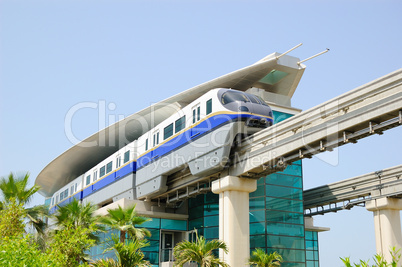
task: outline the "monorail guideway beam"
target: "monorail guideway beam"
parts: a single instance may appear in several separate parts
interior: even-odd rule
[[[386,130],[402,125],[402,69],[400,69],[308,110],[296,115],[242,140],[236,145],[235,152],[230,160],[230,165],[224,170],[206,177],[196,177],[185,171],[174,177],[169,177],[167,182],[168,190],[161,194],[153,197],[153,199],[166,199],[167,204],[177,202],[199,193],[210,191],[210,185],[212,181],[228,175],[245,178],[258,179],[263,176],[282,170],[290,163],[325,151],[329,151],[336,147],[350,143],[355,143],[360,139],[376,134],[381,134]]]
[[[307,190],[304,191],[304,203],[305,215],[310,217],[316,215],[331,212],[335,212],[345,209],[350,209],[355,206],[365,206],[368,210],[373,212],[375,236],[376,240],[376,250],[378,254],[382,254],[389,263],[392,259],[389,251],[391,247],[402,248],[402,237],[400,215],[400,211],[402,208],[402,178],[402,165],[397,166],[378,171],[341,181]]]

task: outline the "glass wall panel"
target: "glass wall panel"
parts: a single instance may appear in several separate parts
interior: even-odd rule
[[[303,213],[293,213],[285,211],[267,210],[266,213],[266,219],[267,221],[280,222],[290,223],[297,224],[303,224],[304,222],[304,218]]]
[[[251,235],[250,238],[250,247],[251,249],[260,248],[265,248],[266,246],[266,240],[265,235]]]
[[[293,262],[299,262],[304,263],[306,259],[305,258],[305,250],[300,250],[286,249],[278,245],[277,247],[273,248],[269,248],[267,249],[268,253],[272,253],[272,252],[276,251],[282,256],[284,261]]]
[[[265,222],[265,210],[260,210],[256,211],[250,211],[249,214],[249,221],[250,223],[259,222]]]
[[[303,225],[296,225],[280,223],[271,222],[267,222],[267,233],[277,235],[297,236],[302,237],[304,236],[304,229]]]
[[[186,231],[187,229],[187,221],[181,220],[175,220],[165,219],[161,219],[161,229],[178,230]]]
[[[277,173],[273,174],[272,174],[266,177],[266,182],[267,184],[278,185],[293,187],[302,188],[302,182],[299,176],[293,176]],[[300,166],[295,165],[295,167],[300,168]]]
[[[302,199],[302,191],[304,191],[300,188],[295,188],[279,186],[270,185],[266,185],[266,194],[267,196],[276,197],[286,198],[293,199]]]
[[[259,197],[261,198],[253,198],[249,200],[249,208],[250,210],[254,210],[265,209],[265,198],[263,197]]]
[[[204,218],[204,227],[217,226],[219,226],[219,215],[214,215],[216,216],[208,216]]]
[[[251,223],[250,226],[250,235],[263,234],[265,234],[265,224],[262,222],[258,223]]]
[[[288,236],[281,236],[269,235],[267,238],[267,247],[274,247],[278,245],[279,244],[285,248],[292,249],[303,249],[305,248],[304,243],[304,238],[302,237]]]
[[[303,213],[303,202],[298,200],[275,198],[267,197],[266,200],[266,205],[267,209],[278,210],[280,210],[292,212],[298,212]]]
[[[205,239],[217,239],[218,236],[219,238],[219,227],[211,227],[207,228],[204,228],[204,235]]]
[[[219,203],[212,203],[204,205],[204,216],[217,215],[219,214]]]

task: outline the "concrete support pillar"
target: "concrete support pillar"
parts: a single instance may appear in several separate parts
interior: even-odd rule
[[[366,206],[367,210],[372,211],[374,215],[374,221],[376,244],[376,250],[378,254],[382,254],[388,262],[392,262],[392,258],[389,252],[392,247],[396,247],[396,249],[402,249],[402,235],[401,228],[400,211],[402,208],[402,199],[390,198],[382,198],[380,199],[373,200],[366,202]],[[400,262],[398,266],[400,266]]]
[[[245,266],[250,255],[249,204],[249,193],[255,191],[257,188],[257,181],[252,179],[240,178],[233,176],[228,176],[218,179],[212,183],[212,192],[219,195],[219,239],[223,241],[227,244],[229,251],[225,256],[224,253],[220,252],[220,258],[230,265],[232,267],[241,266]]]

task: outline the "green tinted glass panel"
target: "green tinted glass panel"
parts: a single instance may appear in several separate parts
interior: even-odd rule
[[[213,192],[208,192],[208,193],[204,195],[204,201],[206,204],[211,203],[219,203],[219,195],[217,194],[211,193]]]
[[[202,206],[195,206],[197,207],[192,207],[189,211],[189,219],[193,219],[202,217],[203,215],[203,211],[204,207]]]
[[[252,210],[265,209],[265,199],[264,197],[261,197],[257,198],[253,198],[249,200],[249,209]]]
[[[151,228],[160,228],[160,219],[158,218],[151,218],[151,220],[143,223],[144,224],[138,225],[136,225],[136,227]]]
[[[90,180],[91,176],[89,174],[86,178],[86,185],[89,185],[90,184]]]
[[[265,224],[264,222],[260,222],[258,223],[251,223],[250,226],[250,235],[265,234]]]
[[[294,188],[279,186],[270,185],[266,185],[266,194],[267,196],[276,197],[286,198],[293,199],[302,199],[302,189],[300,188]]]
[[[303,211],[303,202],[301,201],[288,199],[284,199],[267,197],[266,200],[266,205],[267,209],[278,210],[288,211],[293,212],[298,212],[302,213]]]
[[[295,262],[304,263],[301,265],[286,265],[289,266],[305,266],[304,261],[305,263],[305,251],[303,250],[286,249],[278,248],[269,248],[267,249],[268,253],[273,253],[271,252],[276,251],[281,255],[282,255],[284,261],[291,262]],[[283,266],[285,265],[280,265]]]
[[[219,228],[217,227],[211,227],[207,228],[204,228],[204,237],[207,239],[218,239],[219,237]]]
[[[206,103],[206,115],[210,114],[212,111],[212,99],[209,99]]]
[[[177,230],[181,230],[183,231],[187,230],[187,221],[181,220],[175,220],[165,219],[161,219],[161,229]]]
[[[164,139],[166,139],[173,135],[173,123],[170,124],[166,127],[164,129]]]
[[[262,183],[262,185],[257,186],[257,190],[253,192],[252,191],[249,195],[250,198],[255,197],[264,196],[265,194],[265,187]],[[259,180],[264,180],[262,179],[261,179]]]
[[[253,211],[251,211],[250,210],[249,215],[250,220],[249,218],[250,223],[257,222],[265,222],[265,210],[257,210]]]
[[[106,171],[105,166],[104,166],[100,168],[100,177],[101,177],[105,175],[105,169]]]
[[[318,250],[318,245],[317,241],[306,240],[306,249],[311,250]]]
[[[204,217],[204,227],[219,226],[219,215],[214,215],[216,216],[208,216]]]
[[[280,223],[272,222],[267,222],[267,233],[277,235],[297,236],[301,236],[300,237],[304,236],[304,226],[302,225],[296,225]]]
[[[274,123],[277,123],[282,121],[293,116],[294,115],[289,114],[276,111],[273,111],[274,121]]]
[[[271,85],[273,85],[277,83],[281,80],[288,75],[288,73],[281,71],[277,70],[273,70],[265,76],[261,79],[260,78],[259,82]]]
[[[160,230],[158,229],[149,229],[148,227],[149,232],[150,230],[151,236],[152,237],[147,237],[147,240],[157,240],[157,242],[160,238]]]
[[[252,249],[266,247],[266,240],[265,235],[251,235],[250,238],[250,248]]]
[[[304,218],[303,213],[292,213],[285,211],[268,210],[267,209],[266,214],[267,221],[280,222],[290,223],[295,224],[303,224],[304,222]]]
[[[124,154],[124,163],[128,162],[130,159],[130,151],[126,151]]]
[[[179,133],[178,132],[185,128],[185,116],[184,116],[179,119],[175,121],[175,133]]]
[[[286,169],[284,171],[280,172],[277,173],[286,174],[298,176],[302,176],[302,170],[301,166],[297,165],[288,165]]]
[[[108,173],[112,171],[112,167],[113,163],[112,161],[110,162],[106,165],[106,173]]]
[[[298,176],[293,176],[282,174],[277,173],[269,175],[266,178],[266,184],[279,185],[287,186],[292,187],[302,188],[302,178]],[[301,168],[300,166],[297,167]]]
[[[304,237],[286,236],[268,235],[267,238],[267,247],[279,247],[285,248],[300,249],[304,249]]]
[[[204,222],[203,218],[199,218],[194,220],[189,221],[189,225],[188,230],[192,230],[197,229],[202,227]]]
[[[155,252],[145,252],[144,250],[144,259],[149,261],[150,263],[154,265],[158,265],[159,263],[159,253]]]
[[[211,203],[213,204],[208,204],[204,205],[204,216],[214,215],[218,215],[219,213],[219,204],[217,203]]]

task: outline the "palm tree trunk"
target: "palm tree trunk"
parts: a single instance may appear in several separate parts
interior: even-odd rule
[[[120,242],[124,244],[125,242],[126,235],[126,231],[120,231]]]

